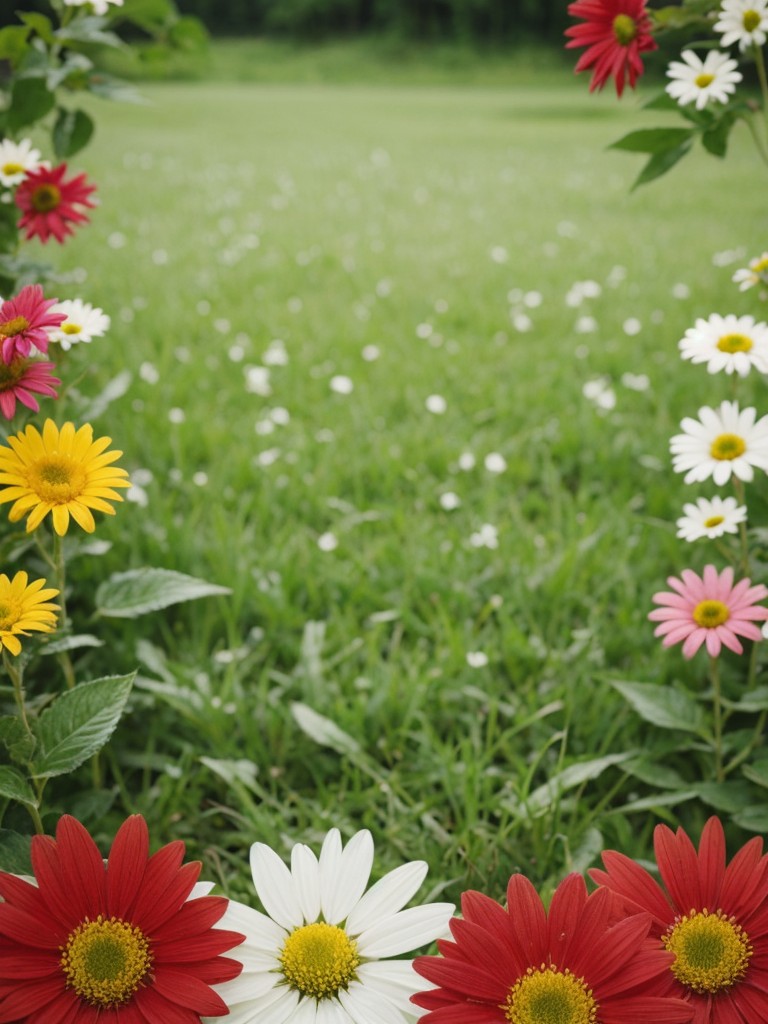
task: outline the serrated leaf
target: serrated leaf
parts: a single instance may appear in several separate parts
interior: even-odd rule
[[[39,653],[44,655],[57,654],[85,647],[94,648],[100,647],[104,645],[104,641],[94,635],[88,634],[72,634],[70,635],[63,635],[40,646]]]
[[[132,618],[176,604],[204,597],[228,595],[231,589],[178,572],[160,568],[143,568],[114,574],[100,585],[96,594],[97,613],[106,617]]]
[[[0,721],[0,741],[7,751],[10,758],[20,764],[27,764],[31,758],[36,744],[34,737],[30,736],[18,717],[12,716],[1,716]]]
[[[693,132],[686,128],[653,128],[633,131],[610,145],[608,148],[634,152],[657,154],[676,148],[692,138]]]
[[[692,144],[690,140],[676,148],[667,150],[654,154],[649,160],[633,183],[631,190],[633,191],[638,187],[651,181],[665,174],[689,152]]]
[[[19,875],[32,875],[32,870],[30,855],[31,837],[17,833],[8,829],[0,829],[0,869],[9,873]]]
[[[701,735],[703,728],[703,713],[696,701],[686,693],[668,686],[620,681],[612,681],[612,685],[620,692],[640,717],[654,725],[666,729],[676,729]]]
[[[37,807],[39,802],[29,782],[17,769],[7,766],[0,766],[0,796],[12,799],[27,805]]]
[[[37,756],[32,765],[32,774],[39,778],[46,778],[70,772],[102,748],[109,739],[118,723],[128,698],[136,672],[129,675],[108,677],[80,684],[57,697],[53,704],[42,713],[36,725],[39,746]]]
[[[54,148],[58,158],[67,159],[85,147],[92,137],[95,128],[93,120],[83,110],[70,110],[59,108],[53,131]]]
[[[608,768],[626,761],[636,756],[636,751],[611,754],[570,765],[562,771],[551,776],[547,782],[530,793],[524,804],[528,812],[534,815],[548,808],[566,791],[598,777]]]
[[[11,131],[15,132],[44,118],[53,108],[55,104],[54,94],[49,90],[44,79],[35,77],[17,78],[13,83],[11,91],[11,101],[8,113],[8,126]]]
[[[328,747],[341,754],[358,754],[360,750],[359,743],[330,719],[320,714],[301,702],[292,702],[291,711],[298,726],[306,735],[320,745]]]

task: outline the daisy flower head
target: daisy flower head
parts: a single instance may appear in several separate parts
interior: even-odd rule
[[[693,541],[706,537],[712,539],[728,534],[738,534],[740,524],[747,520],[747,506],[739,504],[734,497],[723,498],[716,496],[711,499],[700,498],[694,503],[686,503],[683,507],[684,515],[677,520],[677,536],[688,541]]]
[[[682,359],[689,359],[694,363],[706,363],[709,373],[724,371],[729,374],[735,373],[743,377],[748,375],[752,367],[762,373],[768,373],[768,325],[747,315],[743,316],[713,314],[706,320],[698,318],[693,328],[689,328],[678,344]]]
[[[96,529],[92,510],[116,514],[109,501],[122,501],[123,497],[113,489],[130,487],[127,471],[112,464],[123,454],[120,450],[108,450],[112,438],[102,437],[94,440],[91,424],[86,424],[76,430],[73,423],[67,421],[60,429],[48,418],[41,433],[31,424],[16,435],[8,438],[9,447],[0,447],[0,504],[12,502],[8,520],[15,523],[28,514],[26,529],[30,533],[51,513],[54,531],[60,536],[66,535],[71,518],[89,534]]]
[[[717,817],[711,817],[703,827],[698,852],[682,827],[675,832],[661,824],[654,831],[654,846],[661,884],[648,872],[626,856],[613,850],[602,853],[605,870],[593,869],[589,873],[593,880],[622,898],[628,913],[644,911],[652,916],[651,933],[660,946],[676,955],[669,968],[675,994],[690,1003],[696,1024],[733,1024],[768,1020],[768,857],[763,854],[763,839],[754,836],[727,862],[723,826]]]
[[[720,487],[733,476],[748,482],[754,478],[754,466],[768,472],[768,416],[764,416],[756,422],[756,410],[751,407],[740,410],[737,402],[723,401],[717,410],[707,407],[699,408],[699,421],[686,416],[681,423],[683,433],[673,436],[670,441],[674,472],[686,472],[685,483],[700,482],[710,478]]]
[[[666,87],[666,92],[682,106],[695,103],[696,109],[701,110],[712,102],[727,103],[729,95],[735,92],[736,84],[742,80],[742,74],[737,70],[739,62],[716,50],[708,51],[703,62],[691,49],[682,52],[682,61],[671,61],[666,74],[671,80]]]
[[[15,355],[27,356],[32,346],[46,353],[49,339],[48,329],[60,326],[64,319],[64,314],[55,312],[51,309],[56,303],[56,299],[45,300],[41,285],[27,285],[13,298],[3,301],[0,307],[0,356],[4,362],[9,363]]]
[[[689,660],[704,643],[710,657],[718,657],[723,646],[738,654],[743,654],[743,648],[738,636],[757,641],[762,639],[761,628],[754,623],[768,621],[768,607],[754,603],[768,598],[768,588],[760,584],[751,587],[751,579],[745,578],[734,584],[733,567],[726,567],[719,575],[714,565],[706,565],[701,577],[689,569],[683,570],[681,579],[670,577],[666,580],[672,591],[654,593],[652,601],[660,606],[649,613],[648,619],[659,623],[654,632],[656,637],[663,637],[663,646],[668,647],[683,641],[682,654]]]
[[[49,331],[49,340],[58,343],[65,352],[75,344],[89,342],[95,337],[103,336],[110,326],[111,322],[110,317],[99,308],[78,299],[58,301],[53,308],[54,312],[63,313],[65,318],[59,327]]]
[[[36,170],[43,165],[40,151],[34,148],[30,140],[26,139],[16,142],[10,139],[3,139],[0,143],[0,183],[7,188],[14,187],[24,180],[27,174]]]
[[[39,404],[34,397],[34,393],[53,398],[57,397],[56,386],[61,383],[60,379],[52,375],[54,363],[26,358],[22,356],[14,356],[8,364],[0,360],[0,413],[9,420],[15,416],[17,401],[35,412],[39,412]]]
[[[6,574],[0,574],[0,648],[6,649],[14,656],[20,654],[22,647],[19,636],[27,636],[33,631],[49,633],[56,629],[56,612],[60,609],[50,601],[60,593],[57,589],[47,588],[45,579],[38,579],[30,583],[26,572],[18,571],[11,580]]]
[[[747,268],[741,268],[735,272],[732,278],[733,282],[739,284],[739,290],[744,291],[759,284],[768,286],[768,252],[763,252],[761,256],[753,258],[749,263]]]
[[[568,13],[573,17],[583,19],[583,23],[568,28],[564,34],[569,38],[565,48],[588,47],[576,63],[575,72],[593,69],[590,91],[602,89],[609,78],[613,77],[618,97],[622,94],[626,79],[633,88],[644,69],[641,54],[657,49],[657,45],[651,33],[651,22],[644,0],[576,0],[568,5]]]
[[[17,188],[14,201],[22,214],[17,226],[25,231],[27,241],[37,236],[44,244],[52,237],[60,243],[73,233],[72,226],[87,223],[89,219],[82,210],[96,206],[91,196],[96,186],[87,183],[85,173],[65,180],[67,165],[63,163],[54,168],[41,167],[27,175]]]
[[[326,835],[318,858],[308,846],[298,843],[292,848],[290,870],[271,848],[259,842],[252,845],[250,857],[255,889],[267,914],[231,901],[223,922],[245,934],[245,941],[236,953],[243,963],[243,973],[236,983],[216,989],[230,1008],[232,1024],[283,1024],[288,1021],[321,1024],[401,1024],[414,1012],[408,997],[422,986],[410,960],[390,959],[427,944],[446,931],[454,906],[440,902],[402,910],[422,884],[428,867],[421,861],[408,862],[385,875],[366,891],[375,853],[370,831],[358,831],[343,848],[339,830],[333,829]]]
[[[760,47],[765,44],[768,32],[768,0],[723,0],[720,10],[720,16],[713,29],[720,34],[722,46],[729,46],[738,42],[740,50],[744,51],[755,46]]]
[[[422,1024],[555,1024],[619,1024],[624,1021],[652,1021],[656,1024],[690,1020],[690,1011],[680,999],[666,998],[667,976],[673,957],[656,944],[647,943],[651,920],[647,913],[621,918],[621,907],[606,889],[588,895],[583,877],[572,873],[556,888],[547,913],[533,885],[523,875],[513,875],[508,884],[506,909],[480,892],[465,892],[462,897],[462,918],[450,921],[452,940],[438,940],[441,956],[418,957],[414,967],[435,989],[416,994],[412,1001],[428,1012],[420,1018]]]
[[[36,884],[0,871],[0,1021],[18,1024],[92,1024],[192,1024],[204,1014],[214,1018],[226,1015],[227,1007],[211,986],[236,978],[242,964],[223,955],[241,942],[242,934],[214,927],[226,911],[227,899],[198,894],[211,888],[205,884],[196,885],[200,863],[183,863],[184,843],[175,840],[150,856],[148,827],[141,815],[130,816],[117,831],[106,864],[86,828],[67,814],[58,821],[55,838],[38,834],[31,841],[31,858]]]

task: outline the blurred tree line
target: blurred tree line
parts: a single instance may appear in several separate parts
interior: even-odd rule
[[[474,42],[515,42],[531,38],[558,40],[569,21],[564,0],[176,0],[182,13],[198,15],[212,34],[282,34],[308,39],[373,32],[395,34],[406,38],[433,41]]]

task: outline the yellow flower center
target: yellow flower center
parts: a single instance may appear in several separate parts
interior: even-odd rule
[[[717,347],[720,351],[728,353],[745,352],[750,351],[753,346],[753,340],[744,334],[732,333],[720,337],[717,343]]]
[[[7,337],[13,336],[23,332],[30,327],[29,321],[23,316],[18,316],[0,325],[0,335]]]
[[[760,26],[761,16],[757,11],[750,9],[743,12],[743,26],[746,32],[752,32]]]
[[[100,1009],[113,1009],[128,1002],[151,970],[153,961],[149,943],[140,929],[120,919],[114,918],[104,919],[100,914],[95,921],[85,921],[71,933],[62,949],[60,964],[70,988],[87,1003]]]
[[[768,257],[764,257],[754,261],[750,264],[750,268],[756,273],[760,274],[768,270]]]
[[[710,449],[710,456],[718,461],[733,460],[743,455],[746,450],[746,445],[744,441],[740,436],[729,433],[724,433],[716,437],[712,442]]]
[[[508,994],[505,1003],[500,1007],[510,1024],[596,1024],[598,1005],[583,979],[577,978],[567,970],[561,972],[556,967],[543,965],[537,969],[529,968],[524,976],[520,977]]]
[[[727,607],[723,602],[716,600],[705,600],[698,603],[694,609],[692,615],[695,622],[700,626],[706,628],[714,628],[726,622],[730,617],[730,613]]]
[[[82,326],[74,323],[66,322],[61,327],[62,332],[68,335],[72,335],[79,334],[82,330]]]
[[[732,917],[728,918],[720,910],[712,914],[706,909],[702,911],[692,911],[677,921],[663,937],[664,946],[674,953],[676,958],[671,967],[673,974],[684,985],[698,993],[715,993],[730,987],[744,976],[752,954],[752,947],[748,937]]]
[[[39,185],[32,193],[31,200],[32,205],[37,212],[44,213],[50,212],[58,207],[61,201],[61,193],[58,187],[49,183]]]
[[[725,517],[721,515],[715,515],[706,519],[703,524],[707,528],[713,528],[723,523],[725,519]]]
[[[710,85],[714,80],[714,75],[707,73],[700,73],[694,80],[694,84],[699,88],[703,89]]]
[[[637,34],[637,23],[633,18],[625,14],[619,14],[613,19],[612,26],[615,39],[622,46],[628,46],[635,38]]]
[[[21,608],[20,603],[9,599],[0,603],[0,632],[10,630],[15,626],[19,619],[21,614]]]
[[[325,923],[319,922],[296,928],[286,939],[279,959],[286,979],[290,985],[306,996],[318,999],[336,995],[340,989],[346,989],[360,963],[355,942],[339,927]]]
[[[25,172],[25,168],[21,164],[14,162],[8,162],[2,166],[2,173],[10,176]]]
[[[78,497],[83,491],[87,481],[87,477],[83,467],[68,457],[58,454],[53,454],[39,459],[29,467],[27,477],[30,490],[37,494],[41,501],[52,505],[65,504]]]
[[[23,376],[26,369],[29,364],[28,360],[24,358],[15,358],[8,364],[4,363],[0,359],[0,392],[12,390],[15,388]]]

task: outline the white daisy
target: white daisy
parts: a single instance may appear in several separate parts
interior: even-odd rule
[[[716,32],[722,33],[721,44],[726,47],[738,42],[740,49],[744,51],[753,46],[761,46],[765,43],[768,30],[768,0],[723,0],[719,20],[713,25]]]
[[[736,85],[743,77],[738,70],[738,62],[716,50],[708,51],[703,62],[691,49],[682,52],[682,61],[672,61],[667,70],[667,76],[672,80],[666,87],[666,92],[682,106],[694,103],[697,109],[702,109],[711,102],[727,103],[729,94],[735,92]]]
[[[230,1009],[227,1024],[390,1024],[403,1024],[415,1014],[410,995],[423,989],[423,980],[414,972],[411,960],[387,959],[418,948],[447,933],[448,922],[454,910],[453,904],[437,903],[402,910],[424,881],[428,865],[420,861],[408,862],[385,875],[366,892],[373,861],[373,841],[369,830],[358,831],[343,849],[339,831],[333,828],[324,839],[319,859],[307,845],[297,844],[292,848],[290,870],[271,848],[259,842],[252,845],[250,859],[255,888],[266,914],[231,900],[220,926],[242,932],[247,938],[232,954],[244,964],[239,978],[215,987]]]
[[[25,178],[28,173],[38,169],[46,163],[41,160],[41,152],[33,147],[30,139],[23,139],[18,143],[8,139],[3,139],[0,143],[0,184],[9,188],[17,185]]]
[[[105,15],[108,11],[110,4],[122,7],[124,0],[62,0],[66,6],[82,6],[90,2],[96,15]]]
[[[733,282],[739,284],[739,290],[744,291],[758,284],[768,285],[768,252],[763,252],[761,256],[751,259],[747,268],[741,268],[734,273],[732,278]]]
[[[709,373],[715,373],[723,370],[729,374],[735,373],[745,378],[753,366],[760,372],[768,374],[768,324],[755,322],[752,316],[721,315],[713,314],[706,320],[698,318],[694,327],[688,329],[678,344],[682,359],[689,359],[694,363],[706,363]]]
[[[60,326],[49,330],[49,340],[60,344],[62,350],[66,351],[75,344],[89,342],[95,337],[103,336],[110,326],[110,317],[99,308],[78,299],[59,301],[50,311],[65,314],[66,318]]]
[[[695,504],[689,502],[683,506],[684,515],[677,520],[677,536],[688,541],[694,541],[704,537],[714,539],[727,533],[732,534],[738,533],[740,523],[745,522],[747,518],[747,509],[745,505],[739,505],[734,497],[721,498],[717,496],[711,499],[699,498]]]
[[[700,482],[712,477],[716,485],[724,485],[733,475],[744,481],[751,481],[754,475],[753,466],[768,472],[768,415],[755,422],[756,410],[750,407],[740,411],[737,402],[723,401],[718,410],[703,406],[699,411],[699,421],[687,417],[680,423],[684,433],[671,437],[670,444],[674,471],[686,473],[685,483]]]

